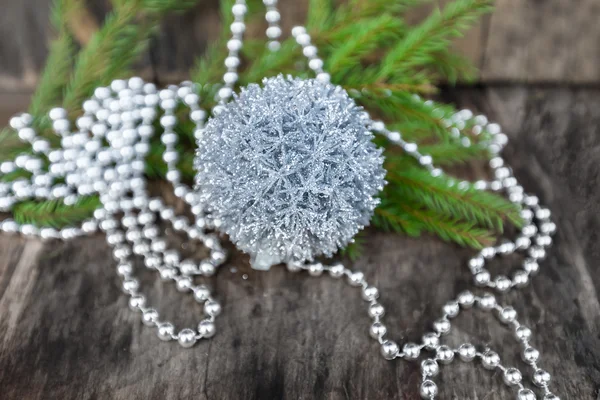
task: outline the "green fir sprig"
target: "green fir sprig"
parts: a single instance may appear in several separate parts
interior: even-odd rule
[[[473,125],[448,126],[443,122],[456,111],[452,106],[435,103],[422,98],[436,93],[439,82],[471,81],[476,75],[475,68],[461,56],[451,51],[450,43],[481,16],[491,10],[491,0],[454,0],[441,9],[435,7],[429,16],[417,24],[409,24],[406,15],[415,7],[423,6],[428,0],[348,0],[341,4],[331,0],[310,0],[306,25],[334,82],[344,87],[356,101],[377,118],[383,119],[391,129],[401,132],[404,139],[418,143],[422,153],[431,155],[437,165],[449,168],[476,163],[490,156],[481,142],[486,140],[486,132],[473,133]],[[36,119],[37,129],[46,130],[43,114],[52,107],[61,104],[67,108],[72,119],[79,115],[82,101],[91,95],[95,87],[108,84],[113,79],[130,75],[135,61],[147,49],[148,40],[166,12],[185,10],[194,4],[194,0],[113,0],[114,9],[88,44],[78,48],[69,29],[68,18],[82,3],[76,0],[56,0],[52,18],[57,35],[50,47],[50,55],[30,108]],[[464,246],[479,248],[492,243],[507,223],[521,224],[518,208],[498,195],[477,190],[448,176],[433,177],[419,166],[414,159],[382,138],[376,142],[385,149],[388,184],[381,195],[381,203],[372,219],[375,227],[416,236],[429,233]],[[292,38],[283,39],[279,52],[272,52],[266,48],[264,40],[247,38],[243,52],[239,84],[245,85],[283,72],[305,77],[310,75],[299,49]],[[230,36],[231,7],[236,1],[222,0],[221,4],[222,26],[220,37],[204,52],[190,73],[191,79],[197,83],[204,107],[210,110],[219,87],[227,51],[225,45]],[[14,216],[17,221],[58,227],[79,222],[90,216],[99,199],[91,195],[70,207],[59,201],[27,201],[14,206]],[[180,138],[180,168],[184,179],[193,180],[193,126],[183,118],[176,131]],[[0,132],[0,160],[11,159],[27,149],[9,129]],[[155,139],[148,156],[146,174],[153,179],[164,179],[166,169],[161,157],[162,145]],[[251,0],[248,25],[262,24],[260,1]],[[363,235],[358,235],[354,244],[342,252],[352,258],[360,254]],[[457,133],[472,141],[468,145],[456,139]],[[24,178],[19,173],[1,179],[10,180]]]

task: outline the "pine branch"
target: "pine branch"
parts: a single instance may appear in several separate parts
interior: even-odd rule
[[[93,37],[89,44],[81,52],[77,59],[72,77],[65,92],[63,106],[73,115],[79,115],[83,100],[91,95],[96,87],[109,84],[112,80],[125,77],[131,73],[130,69],[133,64],[146,49],[148,45],[150,36],[155,30],[163,14],[170,11],[182,11],[196,3],[191,0],[129,0],[118,2],[112,13],[106,17],[104,25]]]
[[[400,131],[404,140],[418,142],[421,152],[432,155],[438,165],[452,165],[485,158],[489,156],[477,140],[486,140],[486,134],[471,135],[471,125],[446,127],[446,121],[455,111],[453,107],[430,102],[412,95],[416,93],[429,94],[436,91],[435,83],[442,79],[451,81],[474,76],[473,70],[465,60],[449,51],[449,40],[490,8],[488,0],[455,0],[441,12],[437,11],[415,28],[407,24],[403,16],[406,10],[428,0],[353,0],[336,7],[331,0],[310,0],[309,30],[334,81],[347,89],[351,95],[375,117],[384,119],[390,128]],[[381,195],[382,202],[373,219],[375,226],[415,236],[430,232],[458,244],[479,247],[490,243],[505,221],[520,223],[517,208],[495,195],[450,187],[446,178],[435,179],[418,167],[413,159],[385,140],[377,139],[377,143],[386,147],[389,185]],[[37,103],[32,105],[32,110],[41,110],[61,100],[73,117],[79,115],[81,102],[99,85],[106,85],[116,78],[126,76],[137,57],[145,48],[148,38],[165,12],[186,8],[195,3],[191,0],[113,0],[114,8],[102,27],[73,62],[74,50],[65,42],[51,53],[71,55],[48,60],[47,76],[59,76],[54,83],[51,78],[43,78]],[[265,41],[250,39],[244,45],[239,84],[243,85],[260,81],[263,77],[288,72],[301,77],[310,75],[299,49],[292,39],[285,40],[279,52],[266,51]],[[199,83],[203,106],[210,107],[214,102],[214,94],[220,88],[226,54],[225,45],[230,36],[231,10],[234,0],[221,1],[223,19],[220,39],[199,59],[191,79]],[[70,208],[59,202],[24,202],[15,207],[15,216],[19,221],[56,226],[80,222],[97,206],[97,198],[90,198]],[[181,156],[180,166],[184,180],[193,179],[193,125],[183,121],[175,129],[180,138],[178,150]],[[162,156],[163,146],[157,141],[151,144],[146,173],[148,177],[163,179],[166,171]],[[0,136],[0,157],[14,157],[23,148],[12,131],[1,131]],[[343,252],[350,258],[360,253],[360,237]],[[455,139],[457,129],[474,143],[466,148]],[[21,170],[2,178],[10,180],[27,178]],[[262,13],[262,7],[249,4],[249,10]],[[61,0],[64,4],[80,0]],[[58,18],[64,27],[65,16]],[[249,14],[249,28],[254,20]]]
[[[394,192],[388,196],[414,203],[452,219],[461,220],[493,230],[502,231],[502,222],[504,218],[514,223],[520,223],[519,209],[507,200],[490,192],[476,190],[471,187],[464,190],[459,188],[455,185],[449,185],[449,177],[433,177],[426,171],[421,168],[414,167],[409,169],[398,170],[389,168],[387,178],[391,185],[385,190]]]
[[[5,161],[12,160],[20,154],[27,153],[31,153],[31,146],[20,141],[17,135],[11,128],[5,128],[0,131],[0,162]]]
[[[331,72],[333,80],[337,82],[343,82],[344,76],[348,73],[350,69],[360,68],[361,59],[379,49],[383,43],[397,40],[399,31],[402,29],[402,21],[396,17],[390,14],[384,14],[368,19],[363,19],[359,26],[343,26],[347,29],[340,29],[328,38],[331,43],[332,50],[327,60],[327,67]]]
[[[29,223],[40,227],[47,226],[58,228],[76,224],[92,216],[95,209],[99,207],[100,203],[99,199],[95,196],[81,198],[75,205],[68,206],[59,200],[51,200],[42,202],[30,201],[26,201],[16,204],[13,209],[13,213],[15,221],[21,224]]]
[[[148,35],[153,26],[149,21],[141,25],[136,22],[136,18],[141,9],[137,1],[130,2],[124,2],[118,7],[106,18],[104,26],[96,33],[90,42],[78,57],[71,80],[68,85],[65,93],[63,105],[72,115],[76,115],[80,112],[82,101],[91,95],[96,87],[109,84],[112,80],[118,77],[123,77],[142,51],[146,48]]]
[[[478,75],[478,71],[472,63],[464,57],[460,55],[452,53],[447,49],[432,54],[432,59],[428,66],[435,72],[436,80],[444,80],[453,85],[459,81],[467,83],[470,83],[475,81]]]
[[[31,114],[39,118],[47,113],[50,108],[60,103],[64,89],[68,82],[72,65],[76,51],[76,47],[72,37],[67,28],[67,23],[72,14],[76,14],[78,9],[82,7],[81,2],[72,0],[56,0],[52,9],[52,19],[54,29],[58,32],[58,36],[50,43],[49,54],[47,61],[36,90],[31,101],[29,110]]]
[[[170,12],[182,12],[187,10],[196,4],[198,0],[143,0],[142,1],[141,7],[146,11],[154,14],[161,15]]]
[[[321,30],[329,25],[334,11],[334,5],[332,0],[309,0],[308,17],[307,15],[306,27],[310,30],[318,27],[319,30]]]
[[[383,59],[377,76],[377,80],[386,80],[393,76],[400,76],[407,75],[410,70],[430,62],[433,54],[444,50],[448,47],[450,38],[456,37],[483,14],[491,10],[492,4],[490,0],[457,0],[447,5],[443,11],[436,10],[422,23],[416,28],[411,30],[395,49],[386,55]]]
[[[467,246],[475,248],[480,248],[494,243],[494,237],[489,230],[478,228],[473,224],[466,223],[461,221],[440,216],[430,211],[421,209],[417,206],[405,202],[392,204],[387,203],[383,204],[375,210],[375,214],[373,220],[374,225],[382,229],[405,233],[410,236],[416,237],[426,232],[435,234],[444,240],[454,242],[462,246]]]

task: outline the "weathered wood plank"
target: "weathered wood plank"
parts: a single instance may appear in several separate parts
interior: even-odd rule
[[[214,338],[186,351],[174,343],[164,344],[127,309],[107,246],[100,236],[63,243],[42,243],[9,236],[0,236],[0,384],[3,399],[238,399],[418,399],[419,365],[405,362],[387,362],[379,356],[376,344],[367,336],[368,316],[356,290],[332,279],[290,274],[280,268],[263,274],[249,270],[245,257],[236,254],[211,282],[225,308],[217,322],[219,333]],[[457,91],[444,93],[447,99],[484,111],[502,124],[512,140],[505,155],[527,190],[536,193],[552,210],[559,232],[541,271],[529,288],[504,295],[504,302],[516,305],[521,321],[534,329],[533,344],[542,352],[542,364],[554,377],[553,386],[563,399],[595,399],[600,388],[600,328],[598,294],[600,283],[600,254],[597,249],[600,220],[599,158],[600,90],[513,88]],[[371,233],[368,237],[368,253],[355,263],[382,292],[382,301],[388,311],[385,319],[393,337],[401,341],[418,339],[446,301],[471,284],[465,264],[471,252],[430,238],[410,239],[393,234]],[[498,376],[473,365],[460,363],[443,369],[439,378],[441,399],[475,399],[498,400],[514,397]],[[458,318],[449,342],[469,340],[496,348],[507,363],[522,366],[512,335],[493,319],[475,310]],[[172,285],[158,282],[145,273],[142,280],[152,302],[181,326],[201,319],[201,310],[189,297],[178,294]],[[516,258],[508,258],[491,266],[494,271],[510,271],[516,264]]]
[[[498,0],[496,4],[496,9],[492,16],[486,41],[483,46],[484,57],[480,66],[483,81],[554,82],[587,83],[600,81],[600,45],[600,25],[598,21],[600,14],[600,2],[593,0],[585,0],[575,3],[563,0],[536,1],[526,0]]]

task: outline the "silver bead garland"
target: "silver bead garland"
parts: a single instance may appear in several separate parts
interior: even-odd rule
[[[174,128],[177,122],[174,110],[180,103],[188,106],[199,138],[202,134],[207,113],[198,106],[199,98],[190,82],[160,90],[138,78],[126,80],[116,80],[110,86],[96,89],[94,96],[83,104],[84,114],[76,121],[76,129],[71,129],[65,109],[52,109],[49,114],[54,129],[61,138],[61,147],[55,150],[31,128],[32,117],[26,113],[15,117],[9,122],[22,141],[32,144],[33,155],[21,154],[13,160],[0,163],[0,174],[23,170],[31,172],[31,178],[0,183],[0,211],[9,213],[16,202],[27,199],[61,199],[66,204],[74,204],[83,196],[98,194],[102,203],[92,217],[79,226],[57,229],[17,223],[10,218],[0,222],[0,231],[51,240],[56,239],[66,240],[95,232],[99,229],[104,232],[117,262],[117,273],[123,278],[122,289],[129,297],[129,308],[140,313],[143,325],[155,328],[161,341],[177,341],[184,348],[192,347],[198,340],[211,338],[216,333],[215,320],[222,308],[204,284],[195,279],[213,275],[226,258],[218,238],[208,231],[220,222],[205,218],[205,211],[198,195],[181,181],[176,165],[178,158]],[[476,294],[466,290],[442,307],[440,318],[433,323],[433,331],[425,334],[420,342],[399,344],[391,339],[383,320],[385,310],[379,299],[379,291],[367,282],[362,272],[350,270],[341,264],[302,263],[292,262],[287,265],[289,271],[307,271],[310,276],[328,275],[335,279],[342,279],[359,290],[367,305],[367,312],[372,321],[369,331],[385,360],[421,360],[422,381],[419,391],[423,399],[435,399],[439,389],[434,381],[442,366],[458,361],[467,362],[478,360],[485,369],[501,372],[503,381],[514,390],[516,400],[537,400],[535,392],[525,386],[523,373],[517,368],[503,365],[500,356],[491,349],[466,343],[455,346],[444,344],[444,337],[451,331],[451,320],[463,312],[473,308],[493,313],[513,334],[520,346],[522,359],[532,370],[532,381],[544,400],[559,400],[550,390],[551,375],[539,366],[540,352],[533,347],[531,330],[519,322],[514,308],[500,305],[491,293]],[[510,201],[522,207],[521,215],[526,223],[515,240],[482,249],[467,263],[476,285],[502,293],[525,286],[537,271],[557,226],[550,220],[550,211],[540,206],[537,197],[526,194],[499,154],[508,140],[497,124],[489,123],[484,116],[475,116],[467,109],[441,120],[464,146],[470,146],[469,139],[460,135],[460,129],[470,122],[474,133],[487,132],[492,138],[487,144],[488,150],[495,155],[489,163],[495,178],[491,181],[477,181],[474,188],[505,193]],[[162,280],[174,282],[180,292],[188,293],[203,306],[205,316],[196,327],[180,329],[161,317],[140,292],[131,259],[135,255],[143,257],[145,267],[157,271]],[[149,152],[149,139],[155,134],[153,123],[158,117],[163,128],[161,139],[165,147],[163,158],[167,166],[167,178],[173,185],[175,195],[189,205],[195,217],[193,221],[177,214],[159,198],[149,197],[144,176],[144,158]],[[229,55],[225,62],[227,69],[223,87],[218,93],[219,105],[212,111],[217,115],[231,95],[237,76],[246,5],[243,0],[238,0],[233,7],[232,39],[228,43]],[[160,218],[192,240],[200,240],[210,251],[210,256],[203,261],[183,260],[177,250],[169,249],[156,224]],[[402,148],[434,176],[444,175],[429,155],[420,153],[417,145],[403,140],[401,133],[388,130],[383,122],[367,120],[368,127]],[[493,277],[484,265],[495,257],[516,252],[526,253],[522,268],[511,277],[500,275]],[[328,82],[329,78],[305,29],[297,26],[292,32],[320,81]],[[265,0],[272,44],[279,36],[276,29],[279,18],[275,0]],[[469,188],[468,182],[450,181],[460,188]]]

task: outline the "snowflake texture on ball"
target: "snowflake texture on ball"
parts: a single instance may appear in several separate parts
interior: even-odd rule
[[[227,234],[239,249],[251,255],[253,268],[266,270],[276,263],[312,261],[318,255],[330,256],[350,242],[357,232],[367,225],[379,200],[375,197],[385,185],[382,151],[372,142],[373,135],[367,128],[368,116],[340,87],[314,80],[278,76],[263,79],[263,86],[252,84],[248,86],[209,121],[199,142],[196,158],[196,189],[211,218],[219,221],[219,230]]]

